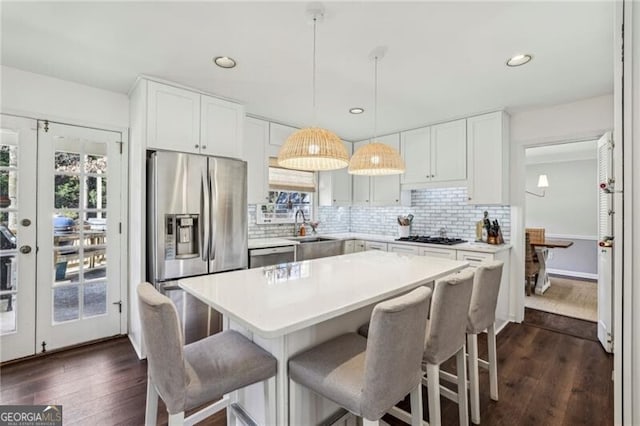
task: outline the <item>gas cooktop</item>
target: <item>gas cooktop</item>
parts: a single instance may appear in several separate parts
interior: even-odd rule
[[[400,241],[422,243],[429,244],[450,245],[454,245],[464,243],[468,241],[457,238],[434,237],[426,236],[410,236],[408,237],[402,237],[395,240]]]

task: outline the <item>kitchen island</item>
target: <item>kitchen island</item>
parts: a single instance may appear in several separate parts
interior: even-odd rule
[[[369,251],[287,264],[283,267],[268,267],[183,279],[178,282],[183,289],[223,314],[225,327],[238,330],[274,355],[279,362],[276,383],[277,425],[319,423],[337,411],[338,407],[330,401],[321,398],[297,386],[291,397],[296,399],[296,410],[303,418],[289,420],[289,384],[287,372],[287,362],[290,357],[306,349],[343,333],[355,331],[358,326],[368,321],[375,304],[465,268],[469,264],[463,261],[385,252]],[[264,395],[261,385],[255,386],[231,396],[232,400],[237,399],[258,423],[265,424]]]

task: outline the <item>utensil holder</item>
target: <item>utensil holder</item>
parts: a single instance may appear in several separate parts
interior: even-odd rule
[[[410,225],[405,226],[401,225],[398,225],[398,234],[400,238],[405,238],[410,236]]]

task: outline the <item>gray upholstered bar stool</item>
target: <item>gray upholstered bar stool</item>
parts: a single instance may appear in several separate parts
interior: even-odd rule
[[[498,401],[497,359],[496,350],[495,315],[504,262],[500,261],[485,261],[476,269],[472,294],[466,326],[469,373],[471,420],[474,424],[480,424],[479,383],[478,367],[488,368],[490,381],[490,396],[492,400]],[[478,358],[477,334],[487,331],[489,362]],[[457,380],[457,376],[444,372],[440,372],[443,379],[453,381]]]
[[[465,331],[467,323],[467,316],[473,288],[473,280],[474,274],[472,270],[467,270],[439,280],[435,283],[430,312],[430,317],[426,326],[426,339],[423,356],[423,365],[426,375],[421,371],[420,376],[428,391],[429,425],[437,426],[441,425],[440,402],[441,389],[439,382],[441,364],[456,354],[457,371],[462,372],[457,378],[458,390],[457,394],[452,392],[459,406],[459,417],[461,425],[468,425],[468,419],[465,338]],[[409,414],[394,406],[388,413],[404,421],[408,420]],[[366,325],[359,328],[359,334],[370,336],[370,328]],[[443,387],[441,392],[445,393],[449,390]]]
[[[392,407],[410,393],[412,412],[412,426],[420,425],[422,421],[421,385],[420,381],[421,361],[424,345],[424,335],[431,290],[425,287],[419,287],[408,294],[380,303],[373,308],[368,339],[354,333],[344,334],[289,359],[291,424],[297,424],[296,386],[301,385],[322,396],[333,401],[356,415],[363,417],[364,425],[378,424],[378,420]]]
[[[225,394],[264,380],[268,399],[267,408],[267,425],[275,424],[275,378],[277,362],[271,355],[237,332],[225,331],[184,346],[177,311],[170,299],[162,295],[149,283],[141,283],[137,289],[144,343],[147,349],[148,369],[147,399],[145,425],[156,425],[158,395],[165,402],[169,416],[168,425],[191,425],[229,406],[229,399]],[[185,411],[222,397],[222,399],[185,418]],[[233,419],[233,410],[229,409],[226,414]]]

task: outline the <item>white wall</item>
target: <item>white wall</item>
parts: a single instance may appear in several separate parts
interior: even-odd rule
[[[524,313],[524,293],[523,289],[524,263],[524,235],[525,221],[524,216],[526,175],[525,170],[525,147],[540,146],[562,142],[597,139],[607,131],[613,129],[613,95],[609,94],[559,105],[515,111],[510,111],[511,117],[510,137],[511,141],[511,194],[511,242],[513,246],[511,261],[512,304],[511,309],[517,321],[522,321]]]
[[[129,101],[126,94],[116,93],[17,69],[0,65],[0,79],[1,83],[0,106],[2,112],[34,118],[115,130],[127,129],[129,125]]]
[[[537,188],[537,181],[540,174],[546,174],[549,181],[549,188],[545,188],[545,197],[526,196],[526,218],[525,223],[527,227],[541,227],[546,229],[546,233],[555,234],[564,234],[593,237],[597,235],[598,196],[597,181],[597,163],[595,159],[576,161],[532,164],[526,165],[526,187],[529,191],[540,193],[542,189]]]

